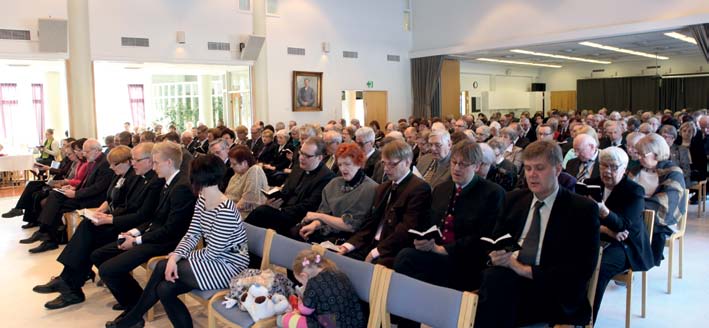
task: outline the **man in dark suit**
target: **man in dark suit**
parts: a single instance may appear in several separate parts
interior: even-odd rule
[[[625,146],[626,142],[622,134],[622,126],[619,122],[610,120],[606,120],[604,124],[604,130],[605,136],[599,140],[599,149],[603,149],[614,146],[622,148],[625,152]]]
[[[575,177],[578,182],[582,182],[586,179],[599,177],[598,146],[596,139],[590,135],[584,134],[579,134],[574,139],[573,146],[577,157],[568,161],[566,168],[566,172]]]
[[[325,150],[325,143],[320,137],[310,137],[302,144],[299,158],[299,168],[293,170],[287,178],[281,191],[281,197],[267,200],[267,204],[255,208],[246,219],[246,222],[256,226],[275,229],[279,234],[288,236],[291,229],[303,219],[308,211],[317,211],[321,201],[322,191],[325,186],[335,175],[325,167],[322,161]]]
[[[224,163],[227,169],[221,183],[218,186],[220,191],[224,192],[231,178],[234,174],[234,171],[230,164],[230,162],[228,154],[230,149],[227,142],[223,138],[218,138],[211,143],[210,148],[210,153],[220,158]]]
[[[381,159],[381,154],[375,147],[375,133],[371,127],[362,127],[355,131],[355,141],[364,151],[366,159],[365,165],[363,169],[366,175],[372,179],[376,179],[375,172]]]
[[[610,193],[604,193],[603,202],[599,203],[601,239],[607,244],[603,252],[593,308],[595,323],[600,307],[602,298],[607,285],[614,276],[631,268],[636,272],[646,271],[654,266],[654,259],[649,240],[649,236],[643,220],[643,211],[645,207],[644,190],[641,186],[627,178],[625,171],[629,160],[626,152],[618,147],[610,147],[601,151],[599,155],[601,174],[600,178],[586,180],[586,184],[601,186],[601,190],[610,191]]]
[[[403,141],[395,140],[386,144],[382,150],[382,162],[384,173],[389,179],[377,188],[374,205],[371,217],[364,224],[346,243],[340,246],[339,252],[355,258],[384,265],[391,268],[395,258],[401,249],[412,246],[413,240],[408,229],[420,229],[430,222],[429,215],[429,209],[431,202],[431,188],[424,180],[412,174],[410,168],[412,157],[411,147]]]
[[[202,124],[196,128],[197,134],[194,141],[188,149],[194,157],[198,154],[207,154],[209,149],[208,134],[209,128]]]
[[[132,169],[122,177],[123,181],[116,193],[110,204],[106,203],[99,208],[105,208],[107,212],[95,212],[95,222],[88,220],[82,220],[72,238],[57,259],[64,267],[60,275],[52,279],[46,284],[33,287],[33,291],[40,293],[49,293],[60,292],[59,296],[44,305],[49,309],[58,309],[74,304],[83,302],[85,298],[82,288],[87,276],[93,276],[91,269],[93,265],[90,259],[91,253],[96,249],[109,243],[115,243],[116,237],[120,232],[127,231],[145,222],[149,214],[153,213],[158,202],[160,194],[164,185],[164,179],[159,179],[152,169],[151,151],[154,143],[141,143],[131,150],[132,164]],[[114,185],[121,183],[114,179]],[[124,204],[120,207],[115,205]]]
[[[495,225],[495,220],[504,199],[504,188],[475,174],[482,161],[482,152],[479,145],[469,140],[463,140],[453,146],[450,166],[451,178],[433,188],[431,208],[431,222],[418,227],[423,231],[436,224],[443,235],[441,240],[414,240],[413,248],[407,248],[401,251],[396,258],[394,266],[395,270],[423,281],[460,290],[476,290],[479,286],[480,274],[484,266],[486,255],[479,247],[479,238],[490,236]]]
[[[264,145],[264,144],[261,138],[261,135],[263,131],[263,127],[257,124],[256,124],[251,127],[251,134],[252,138],[246,141],[247,146],[251,149],[252,153],[256,156],[260,153]]]
[[[564,325],[587,325],[591,315],[591,309],[586,296],[587,285],[596,265],[599,249],[599,209],[595,202],[559,187],[556,177],[560,174],[562,160],[560,148],[554,143],[547,141],[538,141],[529,145],[523,153],[523,163],[529,190],[516,190],[508,193],[499,219],[492,235],[495,239],[508,234],[522,246],[520,252],[508,252],[504,250],[494,250],[489,253],[491,267],[484,271],[479,295],[480,299],[475,323],[477,327],[516,327],[542,322]]]
[[[142,292],[141,287],[131,275],[133,269],[155,256],[165,255],[174,250],[188,228],[193,214],[196,198],[192,191],[190,183],[186,173],[179,171],[182,158],[182,150],[179,145],[169,142],[162,142],[154,146],[152,153],[153,166],[156,173],[159,178],[165,179],[165,184],[163,188],[155,211],[147,218],[146,222],[137,227],[122,233],[119,238],[125,239],[120,245],[112,242],[94,251],[91,255],[91,260],[99,269],[99,274],[120,305],[125,309],[129,309],[135,305]]]
[[[412,165],[416,166],[420,153],[420,148],[419,148],[417,143],[418,135],[417,128],[415,127],[409,127],[404,130],[404,134],[406,141],[412,148],[413,156],[413,160]]]
[[[336,131],[332,130],[324,133],[323,135],[323,139],[326,145],[326,156],[323,160],[327,168],[337,175],[339,171],[335,154],[339,146],[342,142],[342,135]]]
[[[514,145],[524,149],[528,145],[532,142],[536,141],[536,134],[532,127],[530,122],[528,118],[522,117],[517,125],[517,128],[519,132],[519,136],[517,141]]]
[[[61,233],[58,228],[62,225],[62,214],[81,208],[89,208],[98,207],[106,198],[106,192],[114,174],[101,150],[101,144],[95,139],[88,139],[83,145],[83,152],[87,162],[87,175],[76,189],[65,189],[61,192],[55,191],[50,192],[47,201],[38,218],[40,225],[39,233],[22,242],[32,242],[42,240],[40,245],[29,250],[32,253],[39,253],[58,248]]]

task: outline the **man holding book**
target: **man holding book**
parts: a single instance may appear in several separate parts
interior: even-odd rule
[[[589,324],[592,310],[586,296],[587,285],[596,265],[599,249],[599,210],[595,202],[559,187],[557,178],[561,170],[562,157],[560,147],[550,141],[537,141],[526,147],[522,154],[524,172],[529,190],[516,190],[507,194],[502,211],[492,235],[493,239],[508,234],[522,246],[518,253],[504,250],[494,250],[489,253],[491,267],[484,271],[479,294],[480,298],[476,319],[476,327],[514,327],[540,323],[548,323],[560,326]]]

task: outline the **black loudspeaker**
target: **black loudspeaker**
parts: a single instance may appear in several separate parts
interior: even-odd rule
[[[546,91],[546,84],[544,83],[532,83],[531,86],[531,91],[534,92],[542,92]]]

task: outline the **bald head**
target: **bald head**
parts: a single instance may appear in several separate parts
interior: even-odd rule
[[[82,149],[85,157],[88,162],[94,162],[101,154],[101,146],[98,140],[92,138],[86,140],[83,145]]]
[[[596,154],[597,147],[597,143],[596,139],[589,135],[585,134],[579,134],[574,138],[573,143],[573,147],[576,154],[579,159],[583,162],[593,159]]]

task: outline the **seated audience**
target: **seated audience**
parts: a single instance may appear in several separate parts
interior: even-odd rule
[[[364,168],[365,174],[376,181],[375,171],[378,164],[379,165],[381,157],[381,153],[377,150],[375,142],[376,138],[375,131],[370,127],[361,127],[355,133],[355,138],[356,142],[363,150],[365,154],[366,160]]]
[[[238,145],[229,150],[229,162],[234,173],[230,180],[225,192],[226,196],[235,202],[237,210],[240,212],[240,216],[245,218],[248,217],[252,210],[266,202],[266,197],[262,191],[269,189],[266,176],[261,167],[257,165],[253,155],[246,145]]]
[[[369,218],[378,184],[366,176],[362,168],[364,164],[364,152],[354,143],[340,144],[335,154],[341,175],[331,180],[323,189],[321,202],[317,212],[313,211],[307,213],[299,225],[296,225],[295,230],[291,235],[312,242],[321,242],[325,240],[329,240],[337,245],[341,244],[362,226],[365,221]]]
[[[639,158],[639,154],[635,148],[635,144],[643,137],[646,135],[638,132],[631,132],[625,136],[626,142],[626,150],[629,156],[629,163],[626,171],[630,171],[635,168],[640,166]]]
[[[613,277],[630,269],[636,272],[646,271],[654,266],[652,252],[650,248],[649,237],[643,219],[643,212],[645,205],[643,187],[625,177],[625,172],[628,161],[628,156],[622,148],[611,146],[601,151],[599,156],[600,166],[600,178],[586,180],[586,184],[600,186],[603,191],[603,201],[598,204],[599,208],[601,240],[606,244],[604,248],[601,263],[593,309],[595,323],[599,311],[603,295],[608,284]]]
[[[684,174],[685,186],[691,186],[691,159],[689,149],[689,147],[683,147],[675,143],[677,139],[677,129],[671,125],[663,125],[658,132],[670,147],[670,159],[675,165],[679,166],[683,173]]]
[[[586,325],[591,317],[591,308],[586,296],[587,285],[596,265],[599,249],[599,207],[592,201],[559,187],[556,176],[561,172],[562,157],[560,148],[554,143],[547,141],[537,141],[527,146],[523,153],[523,165],[529,189],[516,190],[507,194],[501,214],[491,237],[495,239],[509,233],[521,246],[520,252],[510,252],[503,250],[494,250],[489,253],[491,267],[484,271],[479,293],[480,297],[475,323],[475,327],[517,327],[541,322],[564,325]]]
[[[665,140],[658,134],[650,133],[639,140],[635,145],[641,165],[628,171],[629,178],[643,187],[645,194],[645,209],[655,210],[656,216],[654,230],[652,238],[652,247],[655,265],[659,266],[664,258],[663,254],[666,238],[672,234],[675,226],[686,211],[684,204],[684,192],[686,187],[682,170],[670,160],[670,150]]]
[[[433,130],[428,136],[428,145],[430,148],[430,153],[421,156],[418,161],[416,168],[421,174],[426,182],[433,188],[449,179],[451,174],[450,167],[450,159],[451,139],[450,135],[447,131]]]
[[[323,134],[323,139],[326,145],[326,156],[323,160],[326,167],[336,174],[339,174],[338,167],[336,157],[335,155],[340,144],[342,144],[342,136],[339,132],[335,131],[329,131],[324,133]]]
[[[224,192],[231,178],[234,174],[234,170],[231,168],[228,154],[230,149],[227,141],[221,138],[216,138],[210,145],[210,153],[218,157],[227,168],[224,175],[222,180],[219,184],[220,191]]]
[[[292,161],[294,157],[295,150],[294,146],[290,143],[290,137],[288,132],[284,129],[277,131],[276,136],[277,146],[276,155],[272,162],[267,164],[263,164],[263,169],[269,181],[269,185],[276,186],[281,186],[291,171]]]
[[[199,192],[199,198],[195,206],[193,218],[186,233],[173,252],[169,254],[167,260],[162,260],[158,263],[137,303],[128,311],[123,313],[112,322],[107,323],[106,327],[132,327],[137,324],[144,324],[142,317],[156,302],[161,302],[173,327],[192,327],[192,319],[188,309],[178,296],[194,289],[205,290],[228,288],[232,277],[244,270],[248,265],[249,261],[246,232],[238,211],[233,202],[221,192],[218,185],[223,181],[226,168],[221,159],[216,156],[208,155],[197,158],[192,165],[190,175],[192,181],[193,189]],[[197,245],[203,239],[205,247],[197,250]]]
[[[325,145],[320,137],[310,137],[302,144],[298,157],[300,169],[295,170],[288,176],[280,193],[280,197],[269,199],[266,204],[255,208],[245,220],[249,223],[261,227],[274,229],[280,234],[288,236],[292,228],[302,220],[309,211],[316,211],[321,202],[322,190],[335,175],[323,165],[322,161],[325,149]]]
[[[255,152],[254,154],[258,162],[262,164],[272,164],[275,160],[278,153],[278,145],[272,141],[274,141],[274,134],[271,130],[267,129],[262,132],[261,136],[262,144],[259,152]]]
[[[487,143],[494,152],[495,160],[490,166],[486,178],[499,185],[507,191],[513,190],[517,184],[518,175],[517,170],[513,163],[504,157],[505,142],[500,137],[494,137],[487,142]]]
[[[413,175],[410,168],[413,155],[410,146],[402,141],[396,140],[387,144],[382,150],[382,162],[384,174],[388,177],[388,181],[380,185],[377,189],[371,216],[357,232],[344,244],[339,247],[341,253],[346,253],[351,257],[392,267],[395,258],[401,249],[411,246],[413,239],[408,231],[410,229],[422,229],[429,221],[429,209],[431,202],[431,188],[424,180]]]
[[[153,213],[147,215],[145,222],[135,228],[122,232],[119,238],[120,244],[112,242],[101,247],[91,253],[91,262],[99,268],[99,274],[106,285],[121,306],[126,309],[131,309],[137,302],[142,292],[142,288],[131,275],[133,269],[155,256],[165,255],[173,250],[187,230],[194,210],[195,199],[186,173],[179,171],[182,158],[180,145],[169,142],[163,142],[155,145],[152,150],[153,169],[159,178],[164,179],[165,183],[156,207]]]
[[[598,145],[598,141],[590,135],[581,133],[576,136],[573,141],[574,150],[576,157],[572,159],[567,163],[566,172],[576,178],[578,182],[582,182],[586,179],[599,177]]]
[[[515,168],[515,172],[520,172],[522,164],[521,155],[523,149],[515,144],[518,138],[518,133],[515,128],[506,127],[501,129],[499,134],[501,138],[505,145],[503,153],[504,158],[514,164]]]

